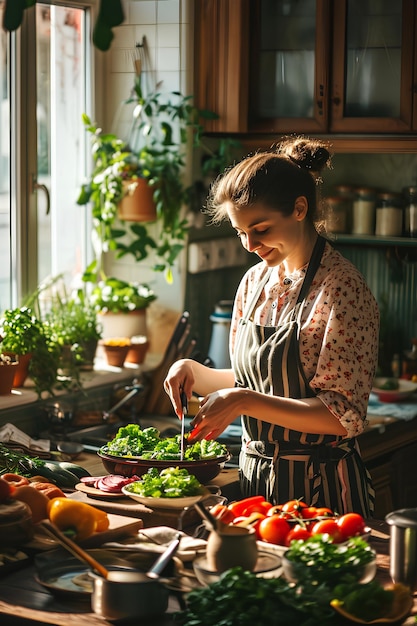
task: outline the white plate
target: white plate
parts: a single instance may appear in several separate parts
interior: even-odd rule
[[[402,379],[398,379],[399,387],[396,389],[391,390],[385,389],[381,389],[381,386],[390,378],[384,377],[386,378],[375,378],[373,388],[372,386],[372,391],[378,398],[382,402],[395,402],[404,400],[413,394],[417,389],[417,384],[411,381]]]
[[[131,491],[132,487],[135,483],[131,483],[122,488],[123,494],[151,509],[183,509],[192,506],[197,502],[206,497],[214,494],[209,488],[203,487],[199,495],[179,498],[165,498],[145,497]]]

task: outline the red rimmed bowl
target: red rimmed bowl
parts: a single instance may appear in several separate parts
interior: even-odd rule
[[[230,454],[203,460],[158,460],[144,459],[140,457],[121,457],[107,454],[99,450],[97,453],[108,473],[121,475],[126,477],[137,476],[141,476],[147,473],[150,468],[156,468],[160,471],[169,467],[174,467],[185,468],[190,474],[194,475],[201,484],[207,484],[218,475],[225,465],[231,458]]]

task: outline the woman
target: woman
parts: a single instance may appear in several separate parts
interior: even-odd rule
[[[363,431],[368,399],[376,367],[379,324],[379,315],[376,302],[359,271],[318,234],[316,227],[316,185],[321,182],[320,171],[330,164],[330,154],[321,142],[298,138],[285,140],[276,152],[260,153],[245,159],[224,174],[214,185],[210,195],[208,209],[215,223],[228,218],[244,247],[262,260],[247,271],[241,282],[235,299],[230,336],[231,370],[214,370],[188,359],[177,361],[169,370],[165,384],[177,415],[182,416],[180,393],[184,392],[189,399],[193,391],[204,397],[192,423],[194,439],[215,438],[240,414],[243,428],[239,473],[243,495],[262,494],[274,504],[295,498],[314,506],[328,507],[340,514],[354,511],[370,518],[374,508],[374,494],[369,475],[361,459],[356,437]]]

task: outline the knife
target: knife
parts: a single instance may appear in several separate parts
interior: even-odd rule
[[[184,459],[184,453],[185,421],[185,416],[188,412],[188,400],[184,390],[181,390],[181,395],[180,393],[182,409],[181,432],[181,445],[180,460],[183,461]]]

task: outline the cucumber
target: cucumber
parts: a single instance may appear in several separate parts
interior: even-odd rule
[[[60,467],[69,471],[76,475],[78,478],[91,476],[91,474],[84,468],[76,464],[68,462],[60,462],[59,465]]]
[[[63,488],[74,489],[79,480],[78,476],[66,469],[62,468],[58,462],[50,461],[46,461],[44,467],[40,470],[46,469],[50,471],[54,478],[54,482],[60,487]],[[42,472],[38,472],[42,474],[43,476]]]

